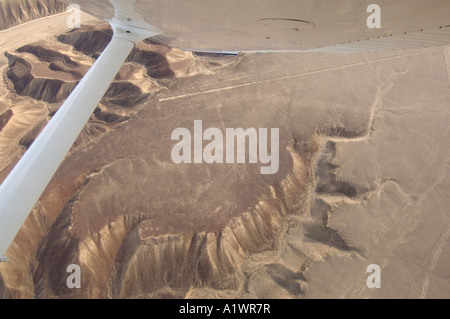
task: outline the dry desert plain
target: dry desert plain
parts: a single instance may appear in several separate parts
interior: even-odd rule
[[[450,291],[450,73],[450,47],[441,47],[344,55],[323,53],[256,53],[231,56],[187,53],[147,40],[137,45],[7,252],[10,262],[0,264],[0,297],[7,298],[450,298]],[[107,24],[83,14],[83,28],[68,30],[65,13],[32,21],[0,31],[0,177],[2,181],[112,37]],[[195,120],[203,120],[203,128],[280,128],[279,170],[274,175],[260,175],[260,164],[173,164],[171,132],[181,126],[192,131]],[[81,268],[81,289],[68,289],[66,266],[77,263]],[[381,288],[368,288],[366,268],[373,263],[381,267]]]

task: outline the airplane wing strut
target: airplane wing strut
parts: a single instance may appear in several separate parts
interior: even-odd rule
[[[148,37],[158,34],[158,30],[135,28],[122,24],[113,18],[110,23],[114,31],[114,35],[110,43],[63,104],[3,182],[0,187],[0,257],[4,254],[20,229],[22,225],[38,200],[81,131],[108,88],[136,43]]]

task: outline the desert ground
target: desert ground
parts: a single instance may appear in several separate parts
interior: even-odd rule
[[[328,53],[249,53],[232,56],[192,53],[147,40],[136,46],[7,252],[10,262],[0,263],[0,297],[11,298],[450,298],[450,89],[450,46],[341,55]],[[112,34],[106,23],[84,13],[80,30],[66,28],[67,13],[60,13],[0,30],[0,180],[4,179],[107,44]],[[202,120],[204,128],[280,128],[280,168],[274,175],[260,175],[259,164],[173,164],[171,132],[179,126],[193,131],[194,120]],[[81,289],[68,289],[66,266],[77,263],[81,268]],[[381,266],[381,288],[367,287],[367,266],[374,264]]]

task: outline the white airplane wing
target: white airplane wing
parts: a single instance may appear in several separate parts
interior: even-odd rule
[[[114,16],[123,23],[137,27],[144,27],[151,25],[161,30],[162,34],[155,37],[172,46],[186,50],[216,52],[269,51],[300,51],[352,44],[358,46],[369,39],[377,40],[372,46],[362,45],[367,50],[390,48],[404,48],[437,45],[449,42],[450,4],[449,0],[431,0],[427,1],[413,0],[376,1],[372,0],[251,0],[230,1],[214,0],[143,0],[127,1],[127,6],[115,13],[114,3],[121,1],[97,0],[62,0],[67,3],[78,4],[82,10],[103,19],[109,19]],[[380,12],[381,27],[369,28],[367,21],[374,12],[376,2]]]
[[[63,0],[70,4],[78,4],[82,10],[95,16],[109,21],[115,32],[111,42],[1,185],[0,190],[0,256],[4,254],[25,220],[77,137],[135,44],[147,37],[152,37],[174,47],[190,50],[211,52],[306,51],[342,52],[346,53],[384,49],[432,46],[450,43],[450,0],[404,0],[380,1],[380,6],[370,6],[373,1],[353,0],[231,0],[227,1],[211,0],[79,0],[73,1]]]

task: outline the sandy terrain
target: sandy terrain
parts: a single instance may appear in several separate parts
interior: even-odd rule
[[[146,41],[135,49],[8,251],[10,262],[0,264],[0,296],[15,298],[155,298],[162,297],[199,298],[222,297],[235,298],[450,298],[449,252],[450,248],[449,193],[450,48],[437,48],[344,55],[316,53],[250,54],[235,56],[196,55]],[[63,14],[32,22],[0,32],[2,52],[9,51],[9,61],[1,56],[3,80],[0,87],[0,176],[4,177],[65,97],[41,94],[43,82],[23,81],[31,76],[67,83],[77,80],[107,42],[110,33],[102,24],[85,18],[92,25],[64,34],[65,18]],[[205,127],[230,128],[280,128],[280,169],[275,175],[259,175],[259,164],[174,164],[171,159],[171,132],[180,126],[192,130],[194,120],[203,120]],[[72,263],[80,264],[82,272],[82,289],[70,290],[65,286],[66,266]],[[377,263],[381,268],[381,289],[368,289],[366,267]],[[96,42],[100,47],[82,46],[86,41]],[[20,82],[30,89],[18,92]]]
[[[6,29],[32,20],[62,12],[67,8],[66,4],[56,0],[42,0],[38,1],[26,0],[0,0],[0,30]]]

